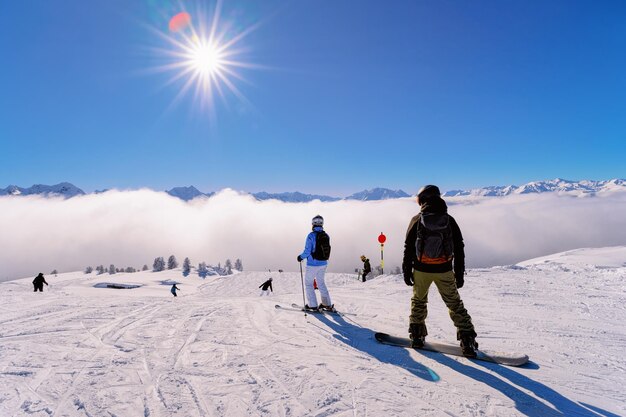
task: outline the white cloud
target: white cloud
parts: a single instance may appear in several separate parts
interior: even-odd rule
[[[381,254],[377,239],[380,232],[386,233],[385,258],[387,269],[400,265],[406,228],[410,219],[419,209],[413,199],[405,199],[369,202],[343,201],[328,203],[315,202],[299,204],[257,200],[226,189],[209,200],[197,200],[187,203],[159,192],[139,190],[135,191],[114,191],[64,200],[30,197],[0,197],[0,279],[29,276],[54,269],[65,271],[81,269],[88,265],[151,266],[154,257],[175,254],[180,262],[187,255],[195,265],[201,261],[215,263],[240,257],[246,270],[286,269],[297,270],[296,256],[302,251],[306,235],[310,230],[310,219],[318,213],[324,216],[333,248],[329,271],[351,271],[362,265],[358,257],[364,253],[377,263]],[[593,198],[578,198],[549,194],[514,196],[503,198],[447,198],[451,213],[457,220],[465,236],[468,267],[513,263],[530,258],[569,249],[626,244],[626,193],[615,193]]]

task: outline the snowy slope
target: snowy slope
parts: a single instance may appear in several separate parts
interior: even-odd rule
[[[464,359],[379,345],[373,339],[373,331],[406,334],[410,292],[399,276],[382,276],[362,284],[349,274],[328,274],[330,291],[339,309],[358,313],[358,317],[327,317],[275,310],[274,305],[302,301],[299,273],[246,272],[228,277],[181,277],[180,271],[148,272],[96,276],[73,273],[50,276],[44,293],[31,293],[31,278],[0,284],[0,416],[487,416],[556,416],[613,417],[626,414],[626,360],[622,354],[626,342],[625,247],[572,251],[511,266],[469,270],[464,289],[459,290],[480,334],[478,340],[483,348],[527,353],[533,362],[527,368],[511,368]],[[453,341],[455,332],[441,299],[432,288],[428,324],[431,340]],[[272,275],[275,291],[271,297],[259,297],[259,284]],[[138,284],[140,288],[118,290],[93,287],[104,282]],[[169,292],[170,281],[179,281],[180,296],[174,299]]]

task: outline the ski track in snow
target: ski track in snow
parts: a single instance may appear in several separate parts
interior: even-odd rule
[[[141,416],[145,417],[196,416],[545,416],[615,417],[626,414],[626,359],[622,356],[626,341],[626,266],[626,248],[611,249],[610,255],[619,259],[614,266],[588,264],[593,250],[523,263],[517,266],[470,270],[461,294],[479,334],[478,341],[486,349],[528,353],[532,363],[520,369],[427,352],[420,352],[380,345],[372,338],[375,330],[403,336],[406,332],[411,292],[399,276],[381,276],[362,284],[349,274],[327,274],[332,298],[340,310],[358,313],[356,317],[305,314],[274,309],[274,304],[301,303],[300,273],[247,272],[227,277],[181,277],[180,270],[99,276],[74,273],[46,277],[50,285],[41,293],[32,293],[31,279],[0,283],[0,416]],[[434,287],[429,298],[428,339],[453,342],[456,332]],[[141,288],[120,290],[92,288],[97,282],[144,283]],[[271,275],[274,279],[275,292],[269,297],[259,297],[258,285]],[[179,280],[180,296],[174,299],[161,281],[169,279]]]

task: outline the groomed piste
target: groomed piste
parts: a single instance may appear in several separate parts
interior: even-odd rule
[[[406,336],[410,293],[401,276],[383,275],[362,284],[351,274],[327,274],[336,308],[358,316],[307,315],[274,309],[274,305],[302,302],[299,272],[245,272],[225,277],[182,277],[180,270],[99,276],[80,272],[45,277],[50,284],[42,293],[32,293],[32,277],[0,284],[0,415],[5,416],[486,416],[553,416],[614,417],[626,414],[626,360],[622,354],[626,341],[626,287],[626,247],[575,250],[509,266],[469,270],[461,293],[476,326],[481,348],[526,353],[532,360],[526,367],[514,368],[439,354],[381,345],[374,340],[374,331]],[[440,297],[431,289],[428,323],[430,341],[455,342],[455,330]],[[258,286],[270,276],[274,278],[274,294],[260,298]],[[174,298],[165,283],[178,282],[179,296]],[[110,289],[110,285],[141,287],[119,291]]]

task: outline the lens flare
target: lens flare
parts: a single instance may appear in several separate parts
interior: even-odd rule
[[[171,18],[168,25],[171,32],[178,32],[188,27],[191,23],[191,16],[186,12],[180,12]]]

